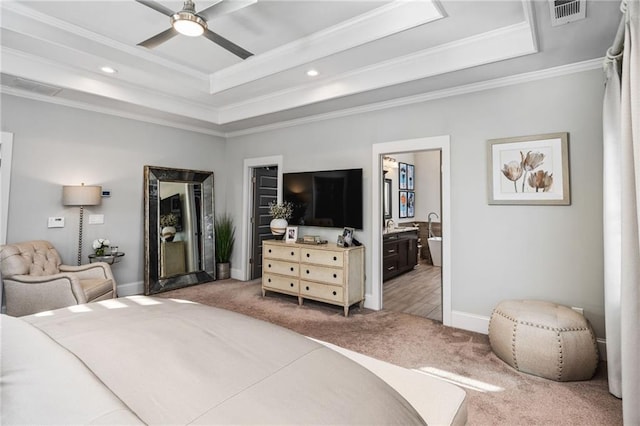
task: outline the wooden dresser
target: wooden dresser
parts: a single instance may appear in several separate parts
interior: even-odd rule
[[[359,303],[361,308],[364,300],[364,247],[341,248],[334,244],[312,245],[293,243],[285,243],[283,241],[269,240],[263,242],[263,265],[262,288],[263,298],[267,290],[297,296],[300,306],[305,298],[337,305],[343,306],[345,316],[348,316],[349,307],[355,303]]]

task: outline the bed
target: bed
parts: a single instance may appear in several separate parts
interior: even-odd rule
[[[284,328],[236,313],[185,301],[136,296],[69,307],[20,318],[1,316],[1,424],[396,424],[464,424],[466,420],[465,391],[446,382],[307,338]]]

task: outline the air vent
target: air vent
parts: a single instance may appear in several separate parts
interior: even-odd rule
[[[14,87],[33,92],[43,95],[50,96],[55,96],[63,89],[58,87],[48,85],[34,81],[21,78],[14,78],[13,81],[13,85]]]
[[[549,1],[551,13],[551,22],[552,26],[556,26],[583,19],[586,17],[586,0],[551,0]]]

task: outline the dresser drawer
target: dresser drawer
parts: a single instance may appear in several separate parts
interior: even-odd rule
[[[303,297],[316,298],[341,303],[343,302],[343,288],[341,287],[317,283],[300,280],[300,293]]]
[[[263,271],[273,273],[297,277],[299,273],[299,263],[280,261],[282,260],[264,259],[263,264]]]
[[[300,278],[304,280],[320,281],[324,283],[339,285],[343,284],[344,269],[339,269],[326,267],[306,264],[301,264]]]
[[[322,250],[306,248],[302,248],[300,255],[301,256],[300,261],[306,263],[310,263],[327,266],[340,267],[340,268],[344,266],[343,254],[342,252],[327,250]]]
[[[296,247],[291,247],[280,245],[264,244],[263,250],[263,254],[265,258],[278,259],[285,260],[293,262],[300,262],[300,248]]]
[[[262,284],[263,288],[271,289],[289,293],[298,295],[299,290],[299,282],[297,278],[283,276],[270,274],[264,274],[262,278]]]

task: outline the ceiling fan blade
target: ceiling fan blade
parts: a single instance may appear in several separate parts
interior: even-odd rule
[[[140,46],[150,49],[154,48],[159,45],[167,41],[177,35],[179,34],[172,26],[170,28],[138,44]]]
[[[221,15],[230,13],[248,6],[253,4],[257,2],[257,0],[222,0],[217,3],[209,7],[204,9],[196,14],[200,16],[206,20],[208,20]]]
[[[220,46],[243,59],[245,59],[253,55],[253,54],[244,49],[223,37],[207,29],[203,35],[207,38]]]
[[[160,4],[154,1],[150,0],[135,0],[135,1],[159,12],[170,17],[175,14],[175,12]]]

